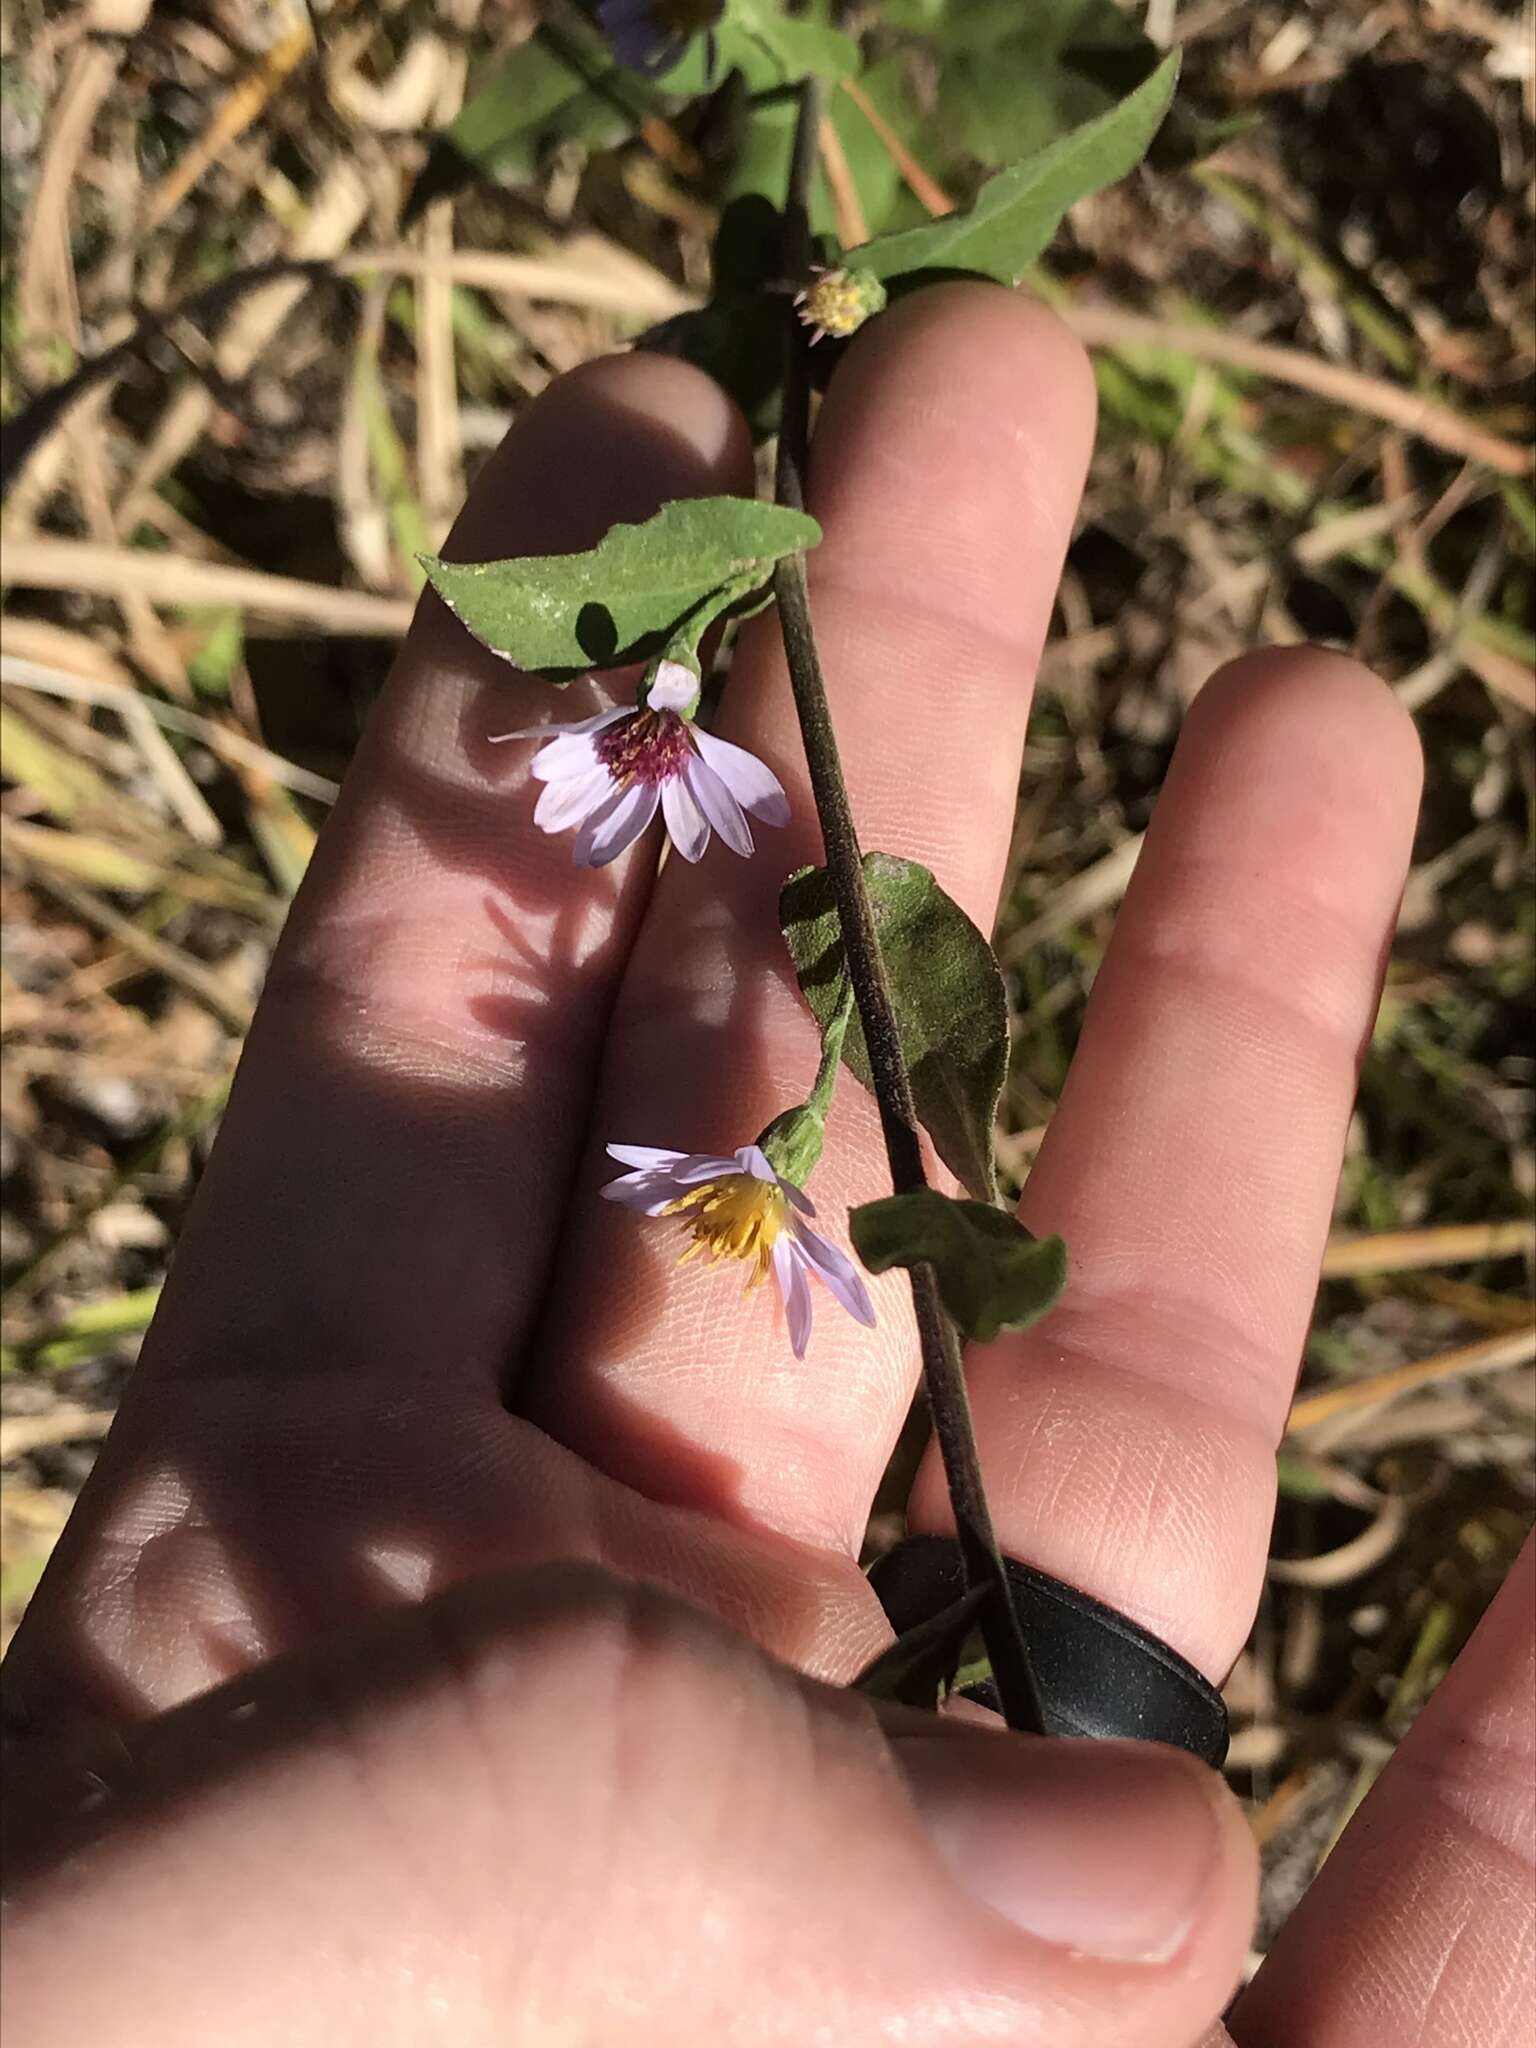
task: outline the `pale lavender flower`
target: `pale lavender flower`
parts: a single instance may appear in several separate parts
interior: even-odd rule
[[[630,68],[653,73],[667,69],[681,57],[689,38],[714,29],[724,13],[724,0],[599,0],[595,16],[617,60]]]
[[[632,1170],[603,1187],[601,1195],[651,1216],[677,1215],[693,1239],[678,1264],[709,1251],[712,1264],[727,1257],[753,1261],[746,1291],[758,1287],[771,1269],[784,1306],[794,1357],[804,1358],[812,1325],[812,1298],[807,1276],[816,1275],[855,1321],[872,1328],[876,1319],[865,1285],[851,1261],[806,1221],[816,1210],[802,1190],[776,1173],[760,1146],[752,1143],[729,1157],[685,1153],[642,1146],[608,1145],[609,1156]]]
[[[545,832],[577,831],[573,859],[579,867],[598,867],[613,860],[645,831],[660,807],[669,836],[684,860],[699,861],[713,831],[738,855],[751,855],[754,844],[746,812],[775,827],[788,822],[789,806],[781,784],[755,755],[702,730],[683,715],[699,697],[699,680],[683,663],[662,660],[644,708],[620,707],[574,723],[549,725],[494,736],[493,742],[533,738],[547,740],[533,761],[532,775],[545,785],[535,806],[534,823]]]

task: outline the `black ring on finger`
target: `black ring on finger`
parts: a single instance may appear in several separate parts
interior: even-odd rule
[[[1228,1749],[1228,1718],[1222,1695],[1196,1668],[1164,1642],[1116,1610],[1033,1566],[1005,1557],[1010,1588],[1028,1649],[1042,1705],[1046,1735],[1156,1741],[1185,1749],[1213,1768],[1220,1768]],[[964,1592],[963,1555],[955,1538],[914,1535],[903,1540],[873,1564],[868,1575],[895,1632],[900,1635],[949,1607]],[[999,1704],[995,1687],[989,1679],[964,1694],[997,1711]]]

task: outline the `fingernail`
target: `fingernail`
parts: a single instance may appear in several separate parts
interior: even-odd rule
[[[1224,1824],[1218,1805],[1220,1782],[1200,1764],[1150,1745],[1079,1740],[1044,1741],[953,1728],[927,1735],[899,1735],[891,1743],[924,1829],[961,1886],[1023,1931],[1067,1948],[1117,1961],[1164,1962],[1178,1952],[1198,1916],[1222,1861]]]

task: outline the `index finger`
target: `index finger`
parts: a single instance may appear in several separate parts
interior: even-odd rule
[[[492,735],[547,717],[579,719],[602,705],[591,681],[561,691],[521,673],[479,644],[428,593],[372,719],[274,960],[223,1131],[140,1373],[201,1365],[212,1342],[253,1372],[361,1369],[374,1400],[397,1365],[414,1373],[424,1355],[490,1384],[536,1304],[609,1002],[655,873],[645,849],[599,873],[573,870],[567,846],[535,828],[526,794],[528,750],[493,747]],[[692,368],[654,355],[597,361],[559,381],[523,415],[479,481],[447,547],[460,560],[590,547],[614,521],[645,519],[666,499],[751,487],[745,424],[719,388]]]
[[[652,848],[599,873],[575,871],[567,847],[537,830],[525,792],[526,751],[491,747],[489,735],[550,713],[552,694],[481,647],[430,597],[424,601],[322,839],[272,969],[220,1137],[122,1411],[19,1632],[8,1666],[13,1688],[103,1694],[132,1709],[302,1634],[306,1606],[358,1598],[357,1581],[389,1583],[351,1557],[403,1522],[430,1552],[461,1499],[444,1448],[499,1419],[498,1371],[538,1300],[613,988],[656,869]],[[600,361],[559,382],[527,411],[478,484],[452,544],[467,559],[587,547],[615,520],[644,518],[666,498],[751,488],[750,451],[741,416],[702,373],[654,355]],[[575,717],[592,708],[589,685],[554,700]],[[419,1408],[431,1429],[401,1423]]]

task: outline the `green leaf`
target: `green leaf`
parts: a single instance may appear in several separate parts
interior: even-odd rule
[[[967,158],[996,168],[1035,153],[1108,110],[1156,69],[1161,54],[1131,17],[1111,0],[1032,0],[1027,8],[1012,0],[921,0],[898,10],[902,25],[929,37],[939,53],[937,90],[922,159],[931,169],[953,177]]]
[[[1037,1240],[1009,1214],[988,1204],[953,1198],[930,1189],[879,1199],[850,1211],[850,1234],[861,1260],[873,1274],[926,1261],[934,1264],[944,1305],[966,1337],[988,1342],[1001,1332],[1024,1330],[1043,1316],[1061,1295],[1067,1279],[1067,1250],[1059,1235]]]
[[[885,853],[871,853],[863,860],[866,880],[919,1119],[946,1165],[980,1201],[995,1198],[993,1126],[1008,1061],[1007,1000],[1000,971],[986,938],[923,866]],[[791,876],[780,896],[781,923],[803,995],[825,1031],[835,1011],[845,973],[842,939],[827,871],[808,867]],[[854,1017],[844,1047],[844,1062],[867,1089],[873,1085],[862,1028]]]
[[[1315,1501],[1332,1498],[1332,1487],[1306,1461],[1292,1454],[1282,1451],[1276,1457],[1278,1492],[1287,1499]]]
[[[648,330],[634,344],[641,349],[678,357],[705,371],[730,395],[747,419],[755,440],[760,441],[778,429],[784,361],[784,313],[782,303],[755,292],[728,292],[701,308],[678,315]]]
[[[228,701],[235,672],[244,655],[244,613],[240,607],[233,606],[210,613],[181,615],[190,619],[200,617],[206,628],[204,636],[186,660],[187,675],[200,695]]]
[[[983,0],[882,0],[881,15],[886,26],[923,38],[923,65],[937,80],[921,113],[886,108],[907,145],[932,174],[962,189],[976,163],[995,168],[1030,155],[1108,110],[1151,75],[1163,57],[1130,12],[1110,0]],[[1253,117],[1194,107],[1182,93],[1150,153],[1159,168],[1174,168],[1208,152]],[[893,60],[911,67],[914,47],[898,44]]]
[[[970,208],[903,232],[879,237],[851,253],[848,260],[888,281],[926,271],[969,271],[1013,285],[1048,246],[1070,205],[1121,178],[1142,158],[1168,109],[1180,63],[1176,54],[1167,58],[1144,84],[1108,112],[990,179]]]
[[[657,87],[673,100],[691,100],[718,89],[733,72],[740,72],[747,87],[753,91],[769,90],[783,82],[782,67],[772,51],[730,16],[720,22],[710,35],[693,37],[675,64],[656,78]]]
[[[0,704],[0,754],[6,778],[37,799],[58,820],[69,821],[83,811],[109,812],[114,808],[112,788],[86,758],[46,737],[9,706]]]
[[[782,227],[779,207],[764,194],[747,193],[733,200],[722,213],[713,251],[713,294],[708,304],[655,325],[636,339],[636,348],[675,356],[696,365],[722,385],[746,415],[756,440],[776,431],[785,356],[785,310],[782,300],[765,293],[762,286],[779,276]]]
[[[573,13],[559,32],[546,23],[491,65],[475,84],[457,118],[437,136],[412,189],[403,218],[408,225],[430,202],[453,194],[479,175],[504,180],[529,178],[536,172],[541,144],[550,136],[586,131],[605,122],[612,132],[606,139],[617,140],[665,103],[653,84],[614,64],[605,39]]]
[[[830,94],[826,114],[839,135],[871,233],[912,225],[928,217],[920,202],[912,195],[886,146],[863,111],[847,93]],[[911,66],[898,54],[871,65],[859,78],[860,94],[927,168],[934,170],[926,104],[914,85]],[[822,231],[835,226],[835,211],[828,200],[825,220],[812,221]]]
[[[115,1296],[80,1308],[26,1344],[7,1350],[0,1360],[0,1371],[7,1372],[23,1365],[33,1369],[58,1370],[100,1358],[116,1340],[141,1334],[151,1322],[161,1292],[158,1285]]]
[[[521,557],[481,564],[456,564],[428,555],[420,559],[434,588],[462,623],[488,647],[520,666],[562,682],[595,668],[619,666],[658,653],[696,611],[728,584],[750,589],[767,582],[778,558],[819,542],[821,529],[812,518],[788,508],[746,499],[718,497],[670,502],[643,524],[615,524],[595,548],[576,554]]]
[[[915,1626],[887,1647],[852,1682],[852,1689],[868,1697],[935,1711],[954,1683],[964,1653],[990,1589],[983,1584],[969,1588],[956,1602]]]
[[[756,0],[737,0],[732,11],[734,23],[772,55],[787,83],[813,74],[831,85],[859,71],[861,51],[853,38],[833,28],[813,22],[786,18],[773,3],[762,5]]]

